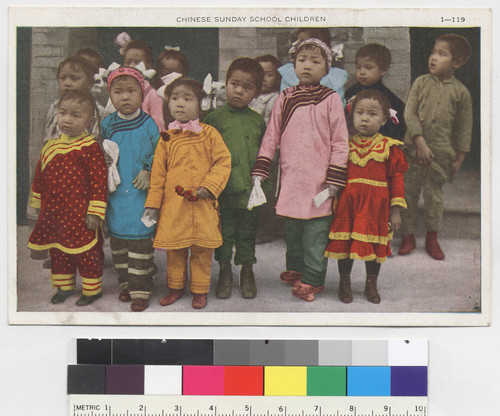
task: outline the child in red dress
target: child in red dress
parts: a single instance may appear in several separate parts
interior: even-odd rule
[[[350,115],[356,132],[350,139],[347,184],[340,196],[329,234],[330,241],[326,249],[325,256],[337,259],[340,278],[338,298],[345,303],[353,301],[350,283],[350,275],[354,259],[365,260],[366,274],[365,296],[370,303],[380,303],[380,297],[377,290],[377,279],[381,265],[391,253],[390,246],[393,231],[398,230],[401,224],[400,207],[406,208],[403,177],[408,165],[400,146],[404,143],[382,135],[378,132],[386,122],[390,122],[390,104],[383,94],[374,90],[366,90],[357,94],[352,104]]]

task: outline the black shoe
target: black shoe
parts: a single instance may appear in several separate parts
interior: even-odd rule
[[[55,293],[51,299],[51,303],[56,304],[64,302],[64,301],[75,293],[75,291],[73,290],[63,290],[59,288],[58,289],[56,293]]]
[[[89,296],[85,295],[83,295],[76,301],[76,305],[79,306],[85,306],[89,305],[95,301],[103,296],[102,292],[97,293],[99,294]]]

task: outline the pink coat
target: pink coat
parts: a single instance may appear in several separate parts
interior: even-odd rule
[[[153,119],[156,123],[160,131],[166,130],[163,114],[163,99],[158,95],[156,90],[155,90],[148,81],[145,84],[144,98],[141,106],[142,110],[149,114]]]
[[[256,168],[260,159],[269,161],[273,159],[275,151],[279,146],[280,154],[279,165],[281,170],[279,195],[276,205],[276,213],[283,216],[301,219],[307,219],[325,216],[332,214],[332,202],[330,198],[318,208],[313,205],[313,197],[326,188],[328,174],[328,183],[345,184],[348,155],[348,133],[342,103],[338,95],[328,88],[320,86],[298,86],[288,88],[281,93],[274,104],[269,123],[260,148]],[[287,96],[288,104],[287,111],[283,111],[285,96]],[[288,114],[288,121],[283,120]]]

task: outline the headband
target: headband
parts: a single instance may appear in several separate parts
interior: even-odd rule
[[[145,83],[144,78],[140,70],[133,67],[123,66],[113,70],[108,76],[107,81],[108,93],[110,90],[111,84],[114,79],[120,76],[130,76],[137,80],[141,87],[142,93],[144,97]]]
[[[327,63],[328,71],[332,64],[332,52],[326,43],[319,39],[313,38],[304,39],[303,40],[299,39],[294,42],[289,50],[289,53],[294,59],[299,49],[306,45],[312,45],[317,47],[321,49],[325,54]]]

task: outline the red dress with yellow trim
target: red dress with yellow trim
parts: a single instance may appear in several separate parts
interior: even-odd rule
[[[30,205],[41,210],[36,224],[28,242],[29,247],[36,250],[43,250],[51,248],[56,248],[68,254],[77,254],[87,251],[97,243],[99,230],[93,231],[88,229],[85,223],[87,214],[92,214],[104,219],[107,199],[107,169],[102,151],[92,135],[85,132],[75,137],[69,137],[63,134],[59,137],[48,141],[44,146],[37,166],[31,192]]]
[[[347,184],[340,195],[331,226],[329,235],[330,241],[326,249],[325,256],[337,259],[349,258],[370,261],[374,260],[381,263],[391,254],[390,245],[392,234],[389,230],[388,221],[391,206],[398,205],[406,208],[406,203],[404,199],[404,173],[408,168],[408,164],[402,151],[399,147],[403,142],[377,134],[371,137],[355,135],[350,138]]]

